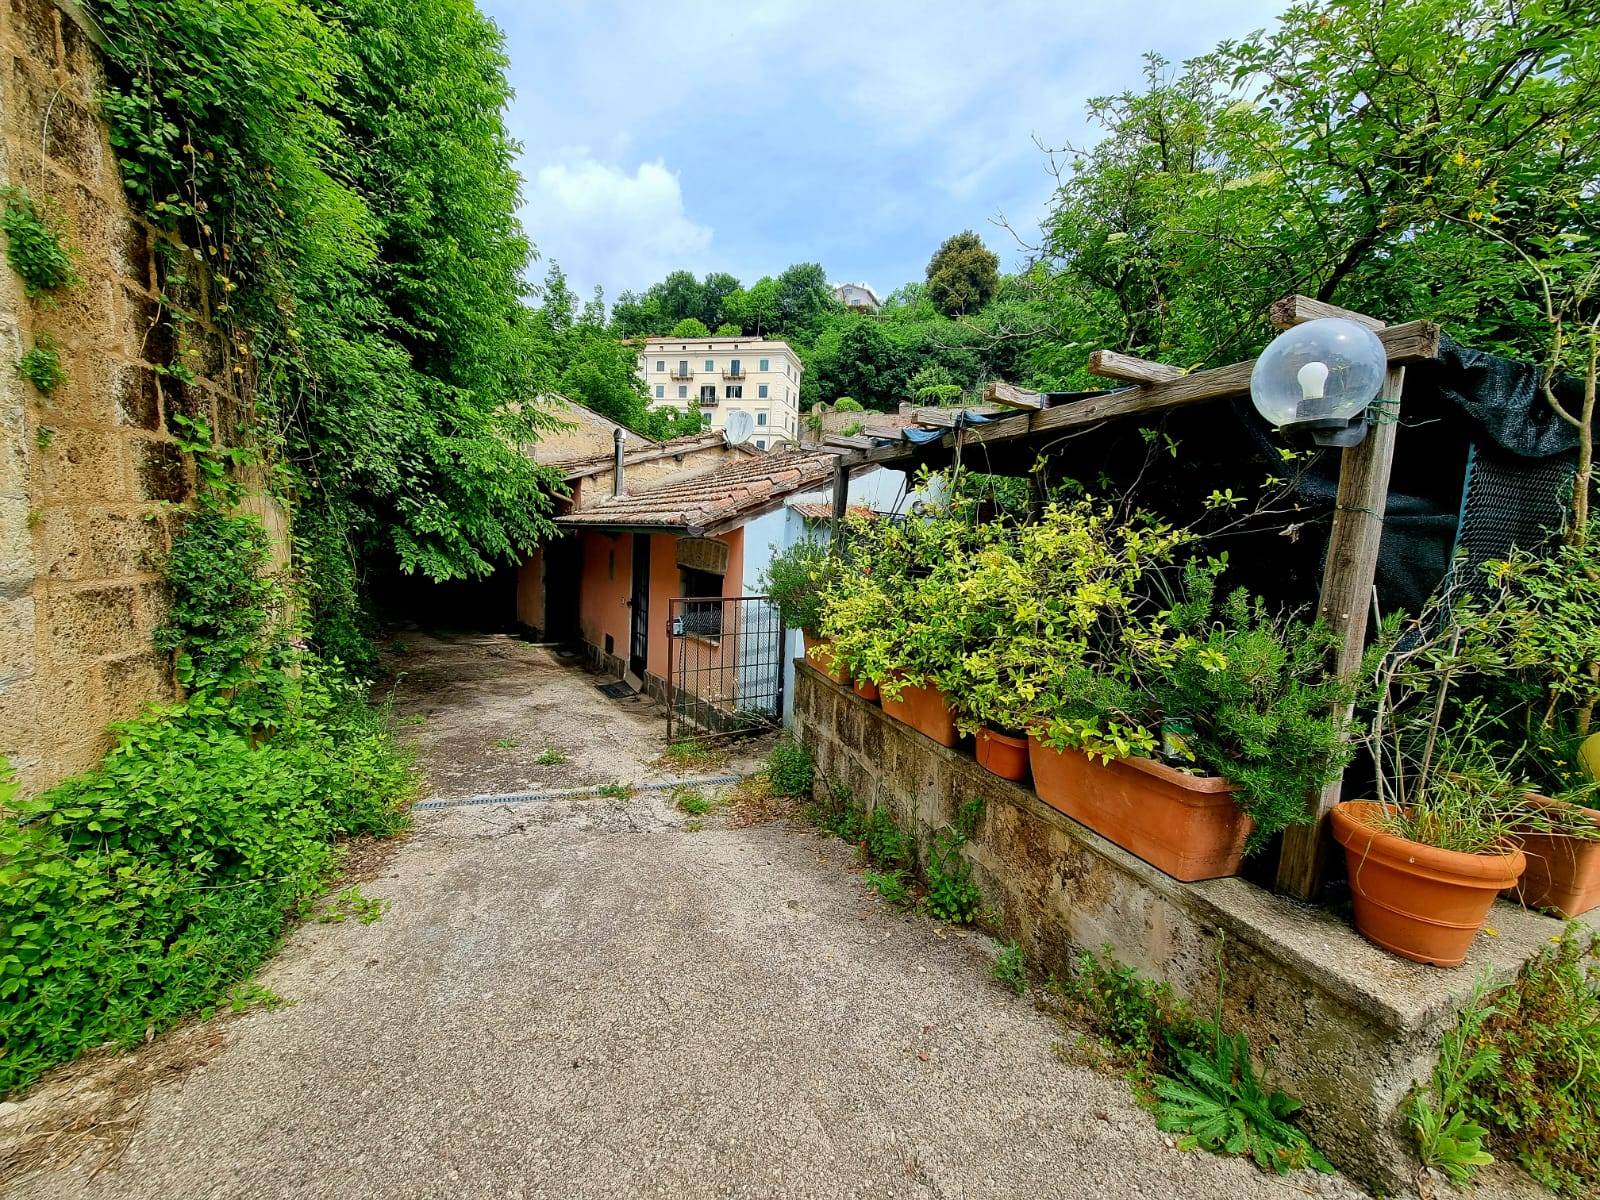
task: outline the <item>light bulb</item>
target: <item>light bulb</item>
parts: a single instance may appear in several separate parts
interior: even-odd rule
[[[1298,370],[1296,377],[1302,392],[1303,401],[1319,401],[1324,399],[1326,382],[1330,372],[1327,364],[1321,361],[1314,360],[1306,363]]]

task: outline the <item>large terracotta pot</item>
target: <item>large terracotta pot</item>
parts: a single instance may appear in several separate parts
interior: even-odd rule
[[[854,678],[852,684],[855,695],[870,703],[877,703],[880,698],[880,691],[878,685],[872,681],[860,678]]]
[[[887,714],[922,733],[941,745],[952,748],[960,740],[953,713],[942,692],[932,685],[914,686],[908,684],[901,687],[899,698],[893,698],[886,692],[881,695],[881,704]]]
[[[1043,801],[1182,882],[1232,876],[1239,872],[1252,821],[1233,799],[1231,785],[1220,777],[1194,777],[1150,759],[1134,757],[1103,763],[1075,750],[1056,751],[1030,736],[1028,747],[1035,788]]]
[[[1561,834],[1532,833],[1520,836],[1519,841],[1527,860],[1526,869],[1513,892],[1518,900],[1529,907],[1556,910],[1564,917],[1572,918],[1600,906],[1600,840],[1581,839]],[[1537,803],[1554,805],[1559,802],[1533,794],[1529,799]],[[1600,812],[1583,810],[1588,819],[1600,826]]]
[[[1004,734],[987,727],[980,727],[975,734],[975,756],[981,766],[1004,779],[1021,782],[1028,775],[1028,743],[1026,738]]]
[[[1406,959],[1443,967],[1460,966],[1499,892],[1513,885],[1524,869],[1526,857],[1515,847],[1487,854],[1469,854],[1444,850],[1382,832],[1376,825],[1381,806],[1365,800],[1337,804],[1330,813],[1334,837],[1344,846],[1353,896],[1356,927],[1368,940]]]
[[[832,640],[803,629],[802,634],[807,661],[836,682],[845,685],[850,683],[849,669],[835,657],[831,650]]]

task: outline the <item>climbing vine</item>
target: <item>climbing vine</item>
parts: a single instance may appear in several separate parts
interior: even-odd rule
[[[75,284],[79,279],[71,252],[26,191],[13,187],[0,188],[0,230],[6,234],[7,263],[23,278],[26,295],[32,298]]]
[[[481,576],[525,553],[548,531],[555,478],[520,451],[549,420],[534,400],[549,383],[546,357],[524,304],[523,272],[533,253],[515,218],[519,185],[501,112],[509,94],[498,33],[468,0],[419,5],[392,0],[96,0],[91,9],[104,30],[111,70],[102,104],[131,201],[151,220],[176,234],[208,268],[212,314],[225,331],[230,375],[261,418],[261,433],[295,511],[295,553],[318,643],[359,664],[369,653],[362,594],[371,571],[392,568],[440,579]]]

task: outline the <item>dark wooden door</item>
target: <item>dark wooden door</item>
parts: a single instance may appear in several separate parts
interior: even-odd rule
[[[650,573],[650,535],[637,533],[632,536],[631,629],[629,659],[629,671],[642,680],[647,666],[648,604]]]

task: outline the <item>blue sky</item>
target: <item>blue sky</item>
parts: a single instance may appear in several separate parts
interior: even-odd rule
[[[544,258],[558,261],[581,294],[600,282],[610,300],[623,288],[641,289],[675,268],[730,271],[748,283],[797,261],[820,261],[835,281],[864,280],[883,294],[921,274],[939,241],[962,228],[976,229],[1009,268],[1021,257],[1015,238],[990,222],[1001,213],[1024,235],[1035,231],[1053,186],[1035,139],[1053,147],[1094,137],[1083,113],[1088,97],[1138,86],[1147,48],[1177,61],[1269,23],[1287,0],[1145,0],[1139,4],[858,0],[853,3],[619,3],[602,0],[479,0],[505,32],[515,96],[509,128],[523,145],[524,223]]]

